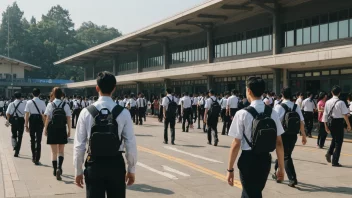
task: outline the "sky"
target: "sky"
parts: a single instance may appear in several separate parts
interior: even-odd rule
[[[124,34],[126,34],[137,30],[176,14],[194,6],[207,1],[208,0],[16,0],[17,3],[22,11],[24,11],[24,16],[29,21],[32,16],[33,16],[39,21],[42,15],[47,13],[51,7],[59,4],[71,14],[71,18],[75,24],[76,30],[83,22],[90,21],[99,25],[106,25],[109,27],[114,27]],[[7,6],[12,4],[15,0],[0,0],[0,21],[2,17],[2,13],[6,10]]]

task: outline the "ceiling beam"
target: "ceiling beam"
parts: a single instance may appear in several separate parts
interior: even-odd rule
[[[226,20],[229,18],[227,16],[223,15],[219,15],[205,14],[199,14],[198,17],[200,18],[204,18],[217,19],[221,19]]]
[[[189,25],[204,26],[213,26],[213,23],[211,22],[207,22],[191,21],[186,20],[184,21],[183,21],[176,23],[176,26],[183,25]]]
[[[126,42],[137,43],[147,43],[153,41],[149,39],[145,39],[143,40],[130,40]]]
[[[164,28],[166,29],[155,30],[154,33],[154,34],[165,33],[165,32],[168,33],[180,33],[178,34],[183,33],[188,33],[191,31],[187,29],[168,29]]]
[[[246,6],[240,5],[232,5],[226,4],[221,7],[222,9],[237,10],[252,11],[253,9],[253,7]]]
[[[264,9],[273,14],[275,14],[276,10],[276,9],[269,6],[264,3],[272,3],[270,2],[259,0],[250,0],[250,2]],[[274,1],[273,3],[277,2],[274,0],[273,0]]]

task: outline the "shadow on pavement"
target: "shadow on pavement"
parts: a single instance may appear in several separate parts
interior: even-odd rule
[[[216,147],[227,148],[232,148],[229,146],[225,146],[219,145]]]
[[[301,191],[308,192],[327,192],[343,194],[352,195],[352,188],[350,187],[322,187],[310,184],[306,184],[306,183],[299,182],[298,186],[296,186],[297,189]]]
[[[299,159],[293,158],[294,161],[299,161],[313,163],[323,165],[327,165],[327,163],[316,162],[314,161]]]
[[[143,184],[135,184],[129,187],[127,187],[127,189],[140,192],[153,193],[157,193],[166,195],[170,195],[174,194],[174,192],[170,190],[161,188],[155,187],[149,185]]]
[[[153,135],[147,135],[139,134],[135,134],[135,136],[149,137],[153,137]]]
[[[186,147],[197,148],[201,148],[206,146],[192,145],[178,145],[181,146]]]

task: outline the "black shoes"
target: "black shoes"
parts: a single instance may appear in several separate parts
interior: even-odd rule
[[[299,183],[295,180],[290,180],[288,186],[292,187],[293,188]]]
[[[42,164],[38,161],[36,161],[33,163],[37,166],[41,165]]]
[[[174,141],[172,141],[171,144],[174,145],[175,145]]]
[[[211,142],[207,142],[208,145],[212,145],[212,143]]]
[[[57,169],[56,172],[56,178],[59,182],[60,181],[62,180],[61,175],[62,174],[60,169]]]
[[[189,132],[189,129],[187,127],[186,132]]]
[[[164,144],[168,144],[168,142],[166,141],[163,142]]]
[[[331,163],[331,154],[327,153],[325,156],[328,163]]]
[[[214,143],[214,146],[217,146],[219,141],[217,139]]]
[[[333,167],[344,167],[340,164],[338,163],[336,164],[332,164]]]
[[[19,152],[16,151],[14,155],[14,157],[19,157]]]

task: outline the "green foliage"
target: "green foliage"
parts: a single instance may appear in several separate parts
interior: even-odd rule
[[[41,67],[42,69],[26,73],[26,77],[37,78],[62,79],[68,79],[78,81],[83,81],[83,69],[78,66],[68,66],[62,65],[54,67],[53,63],[58,60],[69,56],[122,35],[117,29],[97,25],[91,22],[84,22],[80,28],[75,31],[73,22],[70,16],[69,11],[58,5],[51,8],[46,15],[42,15],[40,22],[33,17],[29,21],[23,17],[23,13],[15,2],[2,13],[2,21],[0,27],[0,54],[7,56],[8,50],[7,40],[8,30],[8,21],[10,21],[10,40],[9,45],[10,57],[24,61]]]

